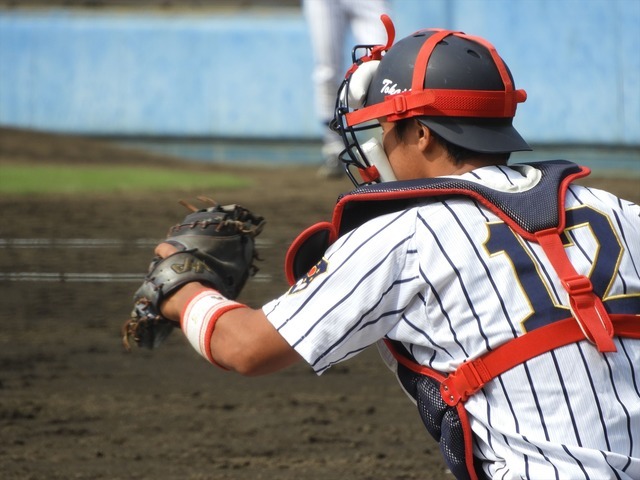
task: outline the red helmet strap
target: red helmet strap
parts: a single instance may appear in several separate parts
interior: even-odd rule
[[[526,92],[521,89],[515,91],[506,66],[491,43],[484,39],[459,32],[440,29],[431,29],[432,35],[425,41],[417,55],[412,80],[411,90],[392,95],[387,95],[383,102],[350,112],[345,115],[347,125],[351,126],[385,116],[389,122],[416,116],[442,116],[488,118],[511,118],[515,116],[516,106],[526,100]],[[424,84],[430,57],[436,46],[445,38],[452,35],[472,41],[481,45],[488,50],[499,73],[505,90],[424,89]],[[383,50],[389,49],[388,44]]]
[[[456,32],[440,29],[429,38],[428,38],[421,48],[417,56],[415,63],[412,81],[412,91],[416,92],[425,89],[423,87],[425,79],[427,67],[430,57],[437,44],[441,42],[447,36],[461,32]]]

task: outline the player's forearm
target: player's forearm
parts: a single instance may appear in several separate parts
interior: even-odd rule
[[[186,285],[169,298],[163,305],[162,314],[175,321],[180,321],[183,329],[194,346],[201,354],[217,365],[244,375],[254,376],[270,373],[286,367],[300,360],[299,355],[278,333],[267,319],[262,310],[253,309],[222,298],[197,298],[205,296],[211,289],[197,282]],[[184,322],[191,322],[187,329]],[[209,342],[207,348],[204,342]]]
[[[247,308],[238,308],[225,313],[219,318],[211,339],[211,351],[216,362],[229,369],[248,376],[256,376],[271,373],[287,367],[302,360],[298,354],[275,329],[267,319],[262,310]]]

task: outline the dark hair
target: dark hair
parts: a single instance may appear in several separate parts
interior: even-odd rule
[[[485,158],[493,163],[497,159],[501,159],[506,163],[510,157],[510,152],[498,154],[493,153],[489,154],[475,151],[456,145],[448,141],[430,129],[431,135],[435,138],[438,143],[444,147],[448,154],[456,163],[460,163],[470,158]],[[402,140],[409,126],[412,122],[417,121],[415,118],[406,118],[395,122],[395,132],[398,139]]]

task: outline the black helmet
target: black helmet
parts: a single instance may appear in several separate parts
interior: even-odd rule
[[[370,54],[354,60],[354,65],[347,74],[338,96],[334,126],[342,135],[348,150],[353,148],[354,131],[360,130],[365,123],[385,116],[389,122],[414,117],[450,143],[481,153],[506,153],[531,149],[512,125],[517,103],[526,101],[525,90],[515,90],[511,73],[492,45],[484,39],[459,32],[437,29],[420,30],[393,44],[393,25],[388,17],[382,16],[390,38],[385,46],[369,46]],[[349,105],[349,84],[353,75],[362,64],[373,60],[380,60],[372,76],[361,105]],[[361,169],[370,167],[365,157],[365,165],[356,165]],[[344,157],[345,163],[356,163]],[[357,157],[364,157],[358,148]]]

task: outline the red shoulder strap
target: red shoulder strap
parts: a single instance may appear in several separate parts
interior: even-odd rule
[[[617,351],[612,339],[613,333],[613,326],[608,314],[600,298],[594,293],[590,279],[584,275],[579,275],[567,257],[562,241],[556,229],[548,229],[534,233],[536,238],[553,266],[569,296],[570,307],[572,314],[586,338],[595,343],[600,352],[608,352]]]

